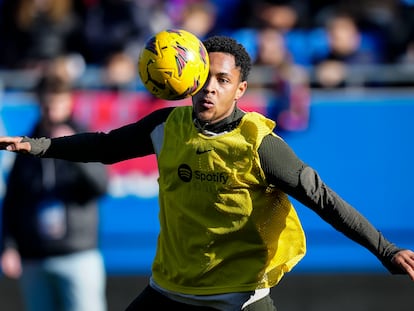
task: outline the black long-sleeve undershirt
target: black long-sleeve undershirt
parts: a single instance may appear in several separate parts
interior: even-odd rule
[[[403,271],[394,266],[391,262],[393,255],[400,249],[386,239],[369,221],[324,183],[317,172],[298,158],[292,149],[280,137],[269,135],[263,139],[258,151],[262,168],[269,184],[272,184],[314,211],[323,219],[344,235],[368,249],[381,261],[383,265],[393,273],[403,273]],[[38,156],[60,158],[73,161],[84,162],[100,162],[109,164],[154,153],[151,137],[151,133],[159,125],[165,122],[173,108],[169,107],[156,111],[137,122],[111,131],[107,133],[87,133],[66,137],[50,139],[45,138],[36,140],[25,138],[25,140],[30,141],[32,148],[31,153]],[[211,132],[218,132],[229,129],[229,124],[236,126],[245,113],[237,109],[231,116],[217,124],[203,126]]]

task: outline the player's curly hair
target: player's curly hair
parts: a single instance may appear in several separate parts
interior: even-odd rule
[[[203,43],[205,46],[208,53],[213,52],[221,52],[230,54],[235,57],[235,65],[240,68],[241,74],[241,81],[247,81],[250,70],[252,65],[250,56],[243,45],[239,43],[234,39],[230,37],[224,36],[213,36],[204,40]]]

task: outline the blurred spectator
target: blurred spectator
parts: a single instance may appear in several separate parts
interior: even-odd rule
[[[294,29],[305,28],[307,25],[308,20],[307,15],[307,2],[296,0],[281,0],[277,1],[273,0],[259,0],[257,1],[241,0],[240,6],[244,21],[244,26],[255,28],[270,27],[275,28],[284,33],[288,32]]]
[[[270,66],[273,70],[273,80],[268,82],[272,91],[271,99],[267,109],[267,116],[273,119],[277,122],[278,128],[280,130],[294,131],[306,129],[309,121],[310,95],[309,79],[306,69],[293,62],[290,54],[286,47],[283,35],[276,29],[267,27],[259,31],[258,35],[257,56],[254,63],[255,66]]]
[[[387,63],[409,63],[414,64],[412,55],[413,53],[414,31],[414,1],[402,0],[399,3],[398,9],[396,9],[391,22],[386,25],[384,33],[386,38]]]
[[[225,34],[242,26],[239,14],[242,0],[228,0],[224,1],[220,0],[167,0],[167,12],[171,19],[173,25],[179,25],[184,24],[183,20],[183,16],[188,14],[189,11],[204,12],[211,14],[207,19],[204,15],[197,25],[191,26],[192,28],[199,27],[208,29],[211,35],[216,34]],[[207,20],[207,26],[203,25],[203,20]],[[211,21],[214,21],[213,25],[211,25]],[[206,30],[201,32],[206,33]]]
[[[212,31],[215,34],[227,34],[240,26],[240,22],[238,14],[242,1],[240,0],[228,0],[224,1],[220,0],[209,0],[215,6],[216,10],[216,20],[215,25]]]
[[[407,41],[403,51],[400,54],[396,60],[397,62],[401,64],[414,65],[414,30],[413,28],[412,33]]]
[[[70,54],[72,55],[60,55],[55,57],[51,59],[45,64],[42,75],[45,75],[58,77],[67,83],[75,85],[77,81],[83,74],[86,68],[84,58],[78,55]]]
[[[280,32],[284,37],[285,44],[291,55],[293,62],[303,65],[310,65],[310,50],[307,44],[308,38],[308,33],[307,2],[302,1],[288,0],[275,1],[269,0],[260,0],[256,2],[242,1],[245,13],[240,17],[245,19],[245,26],[233,32],[232,35],[245,46],[254,59],[256,51],[252,47],[252,41],[256,35],[257,30],[263,28],[273,28]]]
[[[409,10],[409,5],[405,4],[403,0],[365,0],[353,1],[339,0],[341,1],[328,2],[321,6],[318,11],[313,14],[314,18],[314,25],[319,26],[324,24],[334,12],[340,10],[348,12],[353,19],[358,22],[359,28],[363,35],[364,40],[376,41],[376,47],[380,63],[391,63],[395,62],[407,39],[410,27],[409,24],[412,24],[414,12]]]
[[[111,54],[108,58],[107,61],[104,65],[103,76],[103,87],[110,90],[115,91],[120,91],[133,90],[137,87],[134,82],[137,77],[137,71],[136,60],[131,58],[131,56],[126,53],[120,52]]]
[[[89,6],[85,13],[85,35],[88,53],[87,58],[87,63],[89,64],[101,66],[107,63],[112,54],[125,53],[129,55],[132,59],[137,60],[140,50],[147,39],[155,33],[172,25],[166,12],[165,1],[161,0],[147,0],[141,1],[119,0],[100,0]]]
[[[74,53],[82,54],[84,50],[82,35],[82,24],[81,20],[72,7],[72,0],[4,0],[0,20],[0,66],[7,69],[32,69],[41,71],[44,64],[49,60],[59,55]]]
[[[215,6],[208,0],[202,1],[191,1],[182,9],[181,14],[177,16],[177,20],[175,26],[182,29],[186,30],[192,33],[201,39],[204,39],[212,34],[212,30],[214,29],[217,18],[217,11]]]
[[[97,163],[76,163],[53,159],[31,158],[19,153],[16,158],[7,181],[7,189],[3,200],[1,258],[1,269],[6,276],[15,279],[19,279],[27,311],[54,311],[58,310],[73,311],[106,311],[105,286],[105,271],[102,257],[97,247],[98,231],[98,219],[97,200],[106,192],[108,180],[105,166]],[[72,119],[72,91],[67,81],[52,77],[42,78],[35,92],[39,101],[41,116],[31,135],[38,137],[53,137],[71,135],[83,128]]]
[[[348,12],[339,12],[330,16],[326,21],[325,28],[328,42],[326,53],[315,57],[312,62],[315,65],[316,85],[325,88],[332,88],[345,86],[347,82],[347,68],[351,65],[369,65],[381,63],[381,59],[375,45],[366,44],[364,47],[363,34],[359,28],[356,20]]]

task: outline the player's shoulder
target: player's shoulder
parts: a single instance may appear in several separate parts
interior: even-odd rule
[[[279,136],[273,132],[270,133],[264,137],[261,143],[261,146],[268,146],[266,147],[272,146],[273,148],[276,146],[287,145],[285,141]]]

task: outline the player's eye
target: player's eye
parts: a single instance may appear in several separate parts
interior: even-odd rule
[[[219,78],[217,79],[219,83],[228,83],[231,81],[227,78],[221,77],[217,77]]]

